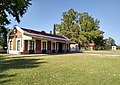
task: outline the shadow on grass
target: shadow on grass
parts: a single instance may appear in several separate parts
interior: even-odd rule
[[[16,74],[0,74],[0,83],[1,85],[8,82],[12,81],[12,79],[10,79],[16,76]],[[10,78],[8,79],[5,78]]]
[[[1,85],[9,82],[13,80],[11,79],[16,76],[17,76],[17,73],[14,73],[14,69],[25,69],[38,67],[40,64],[46,63],[48,63],[42,60],[44,59],[34,59],[28,58],[30,59],[26,58],[15,58],[7,59],[0,57],[0,83]],[[7,73],[4,71],[10,70],[13,69],[13,71],[11,73],[7,72]],[[15,74],[10,74],[13,73]],[[40,61],[41,60],[43,61]]]
[[[52,53],[48,55],[60,55],[71,54],[80,53],[84,53],[82,52],[70,52],[66,53]]]

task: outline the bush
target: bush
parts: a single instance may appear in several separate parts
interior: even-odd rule
[[[120,50],[120,46],[115,47],[119,50]]]
[[[30,55],[31,54],[34,54],[34,50],[29,50]]]
[[[7,53],[7,50],[0,50],[0,53]]]

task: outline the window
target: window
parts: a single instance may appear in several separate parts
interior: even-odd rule
[[[12,50],[12,39],[10,42],[10,50]]]
[[[20,51],[20,40],[17,40],[17,51]]]
[[[55,50],[55,43],[53,41],[52,46],[52,50]]]
[[[34,50],[34,41],[29,41],[29,50]]]
[[[46,50],[46,42],[44,42],[42,43],[43,49],[41,50]]]

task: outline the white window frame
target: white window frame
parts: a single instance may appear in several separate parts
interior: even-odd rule
[[[46,42],[46,51],[47,49],[47,40],[41,40],[41,50],[43,50],[43,42]]]
[[[21,46],[21,38],[16,38],[16,51],[20,52],[19,51],[21,51],[22,47]],[[17,49],[17,41],[20,40],[20,50],[18,51]]]
[[[51,50],[53,50],[53,43],[55,43],[55,51],[56,49],[56,41],[51,41]]]
[[[30,49],[29,50],[30,43],[29,45],[30,41],[33,41],[34,43],[34,47],[33,47],[35,51],[35,41],[33,40],[28,40],[28,52]]]
[[[9,40],[9,50],[13,50],[13,40],[11,39]],[[10,46],[10,43],[12,41],[11,46]],[[10,47],[12,47],[10,48]]]
[[[69,43],[66,43],[66,50],[69,50]],[[68,46],[68,47],[67,48],[67,46]]]

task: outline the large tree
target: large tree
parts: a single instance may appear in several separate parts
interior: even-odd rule
[[[75,9],[71,9],[69,10],[67,11],[69,12],[63,12],[63,14],[61,15],[64,17],[60,20],[62,20],[60,24],[56,24],[55,27],[56,31],[58,35],[63,35],[78,43],[79,45],[84,46],[89,43],[94,43],[95,40],[103,34],[104,33],[100,30],[99,23],[100,21],[96,19],[95,19],[87,13],[86,12],[80,13],[74,10]]]
[[[10,24],[10,23],[11,19],[10,21],[9,16],[11,16],[19,23],[20,22],[20,18],[24,16],[23,15],[27,12],[28,7],[31,5],[31,0],[0,0],[0,34],[4,34],[6,37],[7,33],[6,34],[7,30],[5,27],[6,25]]]
[[[83,13],[79,13],[79,17],[80,16],[78,20],[79,22],[81,33],[87,38],[87,42],[91,43],[94,42],[95,39],[102,33],[99,28],[101,28],[99,26],[99,22],[101,21],[98,20],[93,18],[92,16],[88,15],[88,13],[84,12]]]
[[[63,18],[61,20],[63,21],[59,24],[55,24],[55,28],[58,35],[63,35],[69,38],[73,41],[77,42],[78,44],[83,43],[80,41],[84,40],[85,42],[86,38],[85,37],[81,35],[80,37],[80,27],[78,23],[78,20],[79,14],[76,10],[75,12],[74,9],[71,9],[67,12],[63,12],[63,15],[62,13]]]

